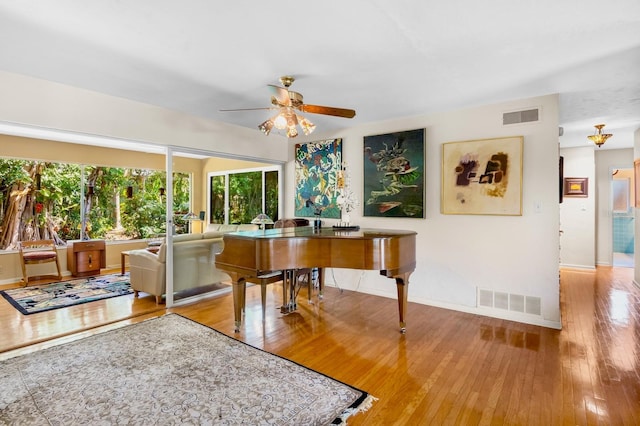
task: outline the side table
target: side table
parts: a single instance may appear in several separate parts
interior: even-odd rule
[[[100,275],[100,268],[106,268],[106,249],[105,240],[74,240],[67,243],[67,266],[73,276],[87,276]]]
[[[122,251],[121,254],[121,274],[124,275],[126,271],[126,257],[129,256],[129,255],[132,250],[128,250],[126,251]],[[146,250],[154,254],[158,252],[160,248],[159,246],[151,246],[146,249]]]
[[[121,275],[124,275],[126,271],[125,272],[126,263],[126,259],[124,258],[130,254],[131,250],[127,250],[129,251],[122,251],[121,254]]]

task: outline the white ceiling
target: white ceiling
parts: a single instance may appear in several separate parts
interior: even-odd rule
[[[304,94],[306,103],[356,109],[354,120],[309,114],[309,118],[322,129],[338,129],[364,123],[451,110],[552,93],[560,93],[560,124],[564,129],[560,146],[588,146],[586,135],[593,133],[595,124],[606,123],[605,131],[615,135],[602,148],[633,147],[633,131],[640,128],[640,0],[493,0],[489,1],[459,0],[327,0],[312,2],[285,0],[261,1],[169,0],[20,0],[0,0],[0,70],[32,76],[253,128],[270,116],[270,111],[220,112],[224,108],[269,107],[267,84],[279,84],[278,77],[289,74],[298,78],[291,88]]]

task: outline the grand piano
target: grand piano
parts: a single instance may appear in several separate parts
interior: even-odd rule
[[[230,275],[232,281],[235,324],[235,332],[239,331],[241,325],[245,302],[245,291],[246,281],[278,271],[292,271],[305,268],[324,268],[328,267],[369,270],[379,270],[382,275],[396,280],[400,330],[404,334],[406,330],[405,316],[407,305],[407,293],[410,274],[415,270],[416,231],[373,229],[346,230],[333,228],[294,227],[267,230],[225,233],[223,237],[224,245],[223,251],[215,256],[216,267]]]

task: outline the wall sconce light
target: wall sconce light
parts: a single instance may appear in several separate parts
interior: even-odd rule
[[[589,139],[593,142],[599,147],[601,147],[606,141],[606,140],[612,136],[612,134],[604,134],[603,135],[602,130],[605,126],[605,124],[600,124],[593,126],[597,129],[596,130],[595,134],[593,135],[588,136],[588,140]]]

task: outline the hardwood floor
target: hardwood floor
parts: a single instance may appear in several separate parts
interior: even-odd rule
[[[327,288],[323,301],[310,306],[306,302],[306,295],[301,295],[298,311],[287,316],[279,314],[280,286],[269,286],[266,321],[262,323],[259,286],[248,287],[246,315],[240,334],[233,333],[232,295],[228,294],[169,309],[260,348],[287,358],[368,392],[378,398],[370,410],[350,418],[349,425],[483,424],[546,425],[640,425],[640,291],[632,282],[634,269],[599,267],[597,271],[563,270],[561,274],[561,305],[563,330],[555,330],[410,303],[407,315],[407,335],[398,333],[396,300]],[[164,307],[157,311],[152,297],[138,299],[120,297],[46,313],[23,316],[0,298],[0,320],[3,324],[0,340],[0,352],[63,334],[63,341],[100,331],[99,324],[108,324],[111,328],[166,313]],[[54,343],[48,341],[1,354],[5,356],[28,352]],[[70,334],[84,328],[84,333]],[[126,316],[133,318],[116,322]]]
[[[48,342],[52,339],[67,336],[131,318],[154,312],[161,314],[165,314],[165,305],[156,305],[154,297],[142,297],[137,299],[131,295],[117,297],[69,307],[28,315],[24,315],[10,305],[4,297],[0,297],[0,321],[2,331],[0,335],[0,353],[42,342]],[[44,284],[56,281],[55,279],[35,280],[30,280],[30,285]],[[24,283],[0,286],[0,290],[5,290],[17,287],[22,287]],[[119,273],[119,270],[103,270],[103,274],[114,273]],[[74,278],[67,276],[65,280]]]

